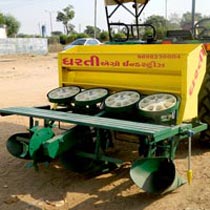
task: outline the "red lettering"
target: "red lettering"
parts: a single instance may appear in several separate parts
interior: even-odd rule
[[[82,66],[82,59],[75,59],[75,64],[79,66]]]
[[[195,80],[196,78],[196,81],[199,75],[199,69],[196,69],[194,76]]]
[[[64,65],[73,66],[73,65],[80,66],[84,65],[87,66],[99,66],[99,57],[95,56],[91,56],[90,59],[84,60],[80,58],[65,58],[62,60],[62,64]]]
[[[89,66],[99,66],[99,60],[98,56],[92,56],[91,55],[90,60],[86,60],[84,61],[84,65]]]
[[[203,59],[205,54],[205,50],[202,48],[199,55],[199,59],[197,68],[196,68],[193,76],[193,80],[192,81],[188,92],[190,96],[193,94],[194,89],[196,85],[197,80],[199,76],[202,64]]]
[[[66,65],[73,65],[73,59],[64,58],[62,61],[63,64]]]
[[[189,95],[191,96],[193,92],[193,87],[190,87],[189,90]]]
[[[123,62],[123,66],[128,66],[129,61],[125,61],[127,62]]]

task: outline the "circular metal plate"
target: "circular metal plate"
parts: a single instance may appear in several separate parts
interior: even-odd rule
[[[125,112],[127,108],[129,108],[137,103],[140,99],[140,94],[136,91],[131,91],[127,90],[129,91],[123,91],[117,92],[111,95],[107,98],[106,97],[105,104],[106,108],[113,110],[120,111],[122,111],[122,108]]]
[[[49,92],[48,92],[47,96],[49,101],[53,103],[61,103],[61,104],[65,103],[69,103],[74,96],[80,92],[80,88],[76,86],[68,86],[66,87],[62,87],[56,88],[52,90]]]
[[[108,94],[108,90],[104,88],[91,88],[93,89],[89,89],[82,91],[84,92],[81,92],[75,96],[75,102],[76,104],[85,105],[92,105],[103,101],[103,100]]]
[[[174,110],[176,107],[177,109],[177,99],[174,95],[170,94],[161,93],[159,94],[154,94],[147,96],[141,100],[140,101],[138,104],[138,109],[143,112],[146,113],[152,113],[150,114],[159,113],[166,113],[166,112]]]

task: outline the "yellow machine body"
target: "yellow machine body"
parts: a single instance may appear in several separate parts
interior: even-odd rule
[[[131,45],[109,45],[87,46],[76,46],[68,50],[59,53],[59,85],[64,86],[75,85],[83,88],[102,87],[107,88],[111,91],[125,90],[127,89],[136,90],[143,94],[149,94],[162,92],[175,94],[181,101],[177,120],[177,124],[191,119],[197,117],[198,95],[206,70],[206,52],[204,46],[201,44],[143,44],[133,44]]]

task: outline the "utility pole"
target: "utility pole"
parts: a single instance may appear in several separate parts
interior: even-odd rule
[[[53,31],[52,17],[52,12],[54,11],[45,10],[45,12],[49,13],[50,21],[50,25],[51,35]]]
[[[94,0],[94,38],[96,38],[96,34],[97,20],[97,0]]]
[[[192,27],[192,32],[193,38],[195,34],[194,33],[194,29],[195,15],[195,6],[196,0],[192,0],[192,21],[191,25],[192,23],[191,29]]]
[[[168,10],[167,0],[165,0],[165,27],[167,31],[167,22],[168,16],[167,18],[168,14],[166,13],[168,13],[167,9]]]
[[[167,12],[168,8],[167,0],[165,0],[165,17],[166,21],[168,17],[167,18],[168,14],[167,13],[168,11]]]

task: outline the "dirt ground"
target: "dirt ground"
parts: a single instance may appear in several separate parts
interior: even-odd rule
[[[61,210],[91,210],[95,209],[104,210],[151,210],[155,209],[162,210],[210,210],[210,149],[200,147],[196,138],[193,138],[192,165],[193,173],[193,181],[191,185],[186,184],[182,186],[174,191],[163,196],[151,195],[138,188],[131,180],[129,176],[129,164],[123,167],[110,173],[91,178],[86,178],[80,174],[73,173],[62,167],[56,162],[51,163],[49,166],[41,165],[38,173],[34,168],[27,167],[29,161],[18,159],[10,155],[6,149],[5,144],[8,137],[17,132],[21,132],[26,131],[28,123],[25,118],[18,116],[10,116],[8,117],[0,117],[0,209],[3,210]],[[36,106],[49,104],[47,100],[46,93],[50,90],[58,86],[57,59],[57,54],[53,53],[46,56],[0,56],[0,108],[14,106]],[[186,179],[187,161],[187,145],[184,140],[178,149],[175,161],[177,170],[180,175]],[[125,146],[121,147],[125,160],[129,162],[131,155],[137,151],[129,150],[129,146]]]

